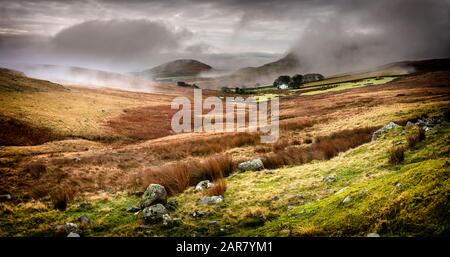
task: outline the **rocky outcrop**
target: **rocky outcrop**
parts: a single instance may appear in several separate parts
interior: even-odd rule
[[[372,134],[372,141],[376,140],[383,134],[390,130],[397,128],[401,128],[402,127],[393,122],[390,122],[384,126],[376,131]]]

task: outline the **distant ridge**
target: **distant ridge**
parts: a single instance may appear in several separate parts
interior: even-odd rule
[[[179,59],[169,62],[165,63],[147,70],[132,73],[132,74],[140,77],[149,78],[179,77],[180,76],[195,76],[200,74],[200,73],[212,70],[212,67],[209,65],[196,60],[190,59]]]

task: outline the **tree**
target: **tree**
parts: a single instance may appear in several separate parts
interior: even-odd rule
[[[290,81],[289,86],[291,88],[300,88],[302,84],[303,78],[303,76],[299,74],[294,75],[291,79],[291,83]]]
[[[288,85],[291,80],[291,78],[290,77],[286,75],[281,75],[283,76],[280,76],[274,81],[273,86],[276,87],[280,86],[280,85],[284,84]]]

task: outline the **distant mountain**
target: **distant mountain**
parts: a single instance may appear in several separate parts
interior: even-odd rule
[[[161,78],[169,77],[192,76],[196,76],[202,72],[211,71],[212,67],[204,63],[191,59],[180,59],[162,64],[153,68],[139,72],[131,73],[134,75],[145,78]]]
[[[300,62],[298,58],[293,54],[291,53],[276,61],[269,63],[263,65],[258,67],[248,67],[240,69],[231,76],[238,77],[244,80],[253,80],[258,77],[270,77],[274,75],[279,75],[283,73],[288,73],[296,71],[300,66]]]

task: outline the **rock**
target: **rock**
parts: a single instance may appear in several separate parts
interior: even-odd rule
[[[337,180],[337,179],[334,175],[330,175],[325,177],[324,176],[323,181],[330,182],[336,182]]]
[[[381,236],[377,233],[371,233],[367,234],[367,237],[379,237]]]
[[[170,228],[181,225],[181,219],[177,218],[173,219],[169,214],[164,214],[162,218],[163,220],[163,225],[168,228]]]
[[[350,187],[347,186],[339,190],[335,193],[336,195],[341,193],[348,189]]]
[[[144,210],[143,208],[143,215],[144,223],[148,223],[152,224],[157,223],[163,221],[163,216],[168,213],[167,209],[161,204],[159,203],[145,208]]]
[[[74,157],[73,160],[75,162],[80,162],[81,160],[81,158],[79,157]]]
[[[81,234],[82,232],[79,228],[77,224],[73,223],[65,223],[64,228],[66,232],[67,233],[68,233],[72,232],[77,234]]]
[[[130,206],[132,207],[127,208],[127,212],[131,212],[134,213],[140,211],[141,209],[135,205]]]
[[[391,130],[396,128],[400,128],[402,127],[393,122],[390,122],[384,126],[376,131],[372,134],[372,141],[377,140],[381,135],[385,133],[389,130]]]
[[[219,222],[217,221],[209,221],[208,224],[210,226],[220,226]]]
[[[84,225],[89,225],[91,222],[89,218],[83,215],[78,217],[77,216],[76,221],[79,222]]]
[[[246,171],[258,171],[264,169],[264,167],[263,163],[261,159],[255,159],[249,161],[243,162],[238,165],[238,169],[243,172]]]
[[[207,213],[203,211],[193,211],[195,212],[191,215],[194,217],[199,218],[203,217],[207,215]]]
[[[164,187],[158,184],[150,184],[144,193],[141,198],[141,208],[143,209],[152,205],[160,203],[161,204],[165,204],[167,200],[167,193]]]
[[[210,188],[214,186],[213,183],[212,183],[208,180],[204,180],[200,182],[196,185],[195,190],[196,192],[200,192],[204,190],[205,189],[206,189]]]
[[[411,127],[416,125],[410,121],[409,120],[405,126],[406,127]]]
[[[81,236],[77,233],[71,232],[66,236],[69,237],[79,237]]]
[[[306,197],[302,194],[297,194],[296,197],[298,199],[303,199]]]
[[[351,198],[348,196],[344,198],[342,202],[343,203],[347,203],[351,201]]]
[[[295,208],[295,206],[290,205],[288,206],[287,207],[288,212],[289,211]]]
[[[224,200],[222,196],[203,196],[205,197],[201,197],[198,201],[198,204],[215,204],[223,202]]]
[[[12,198],[11,194],[2,194],[4,195],[0,195],[0,200],[4,200],[7,201],[12,199]]]

